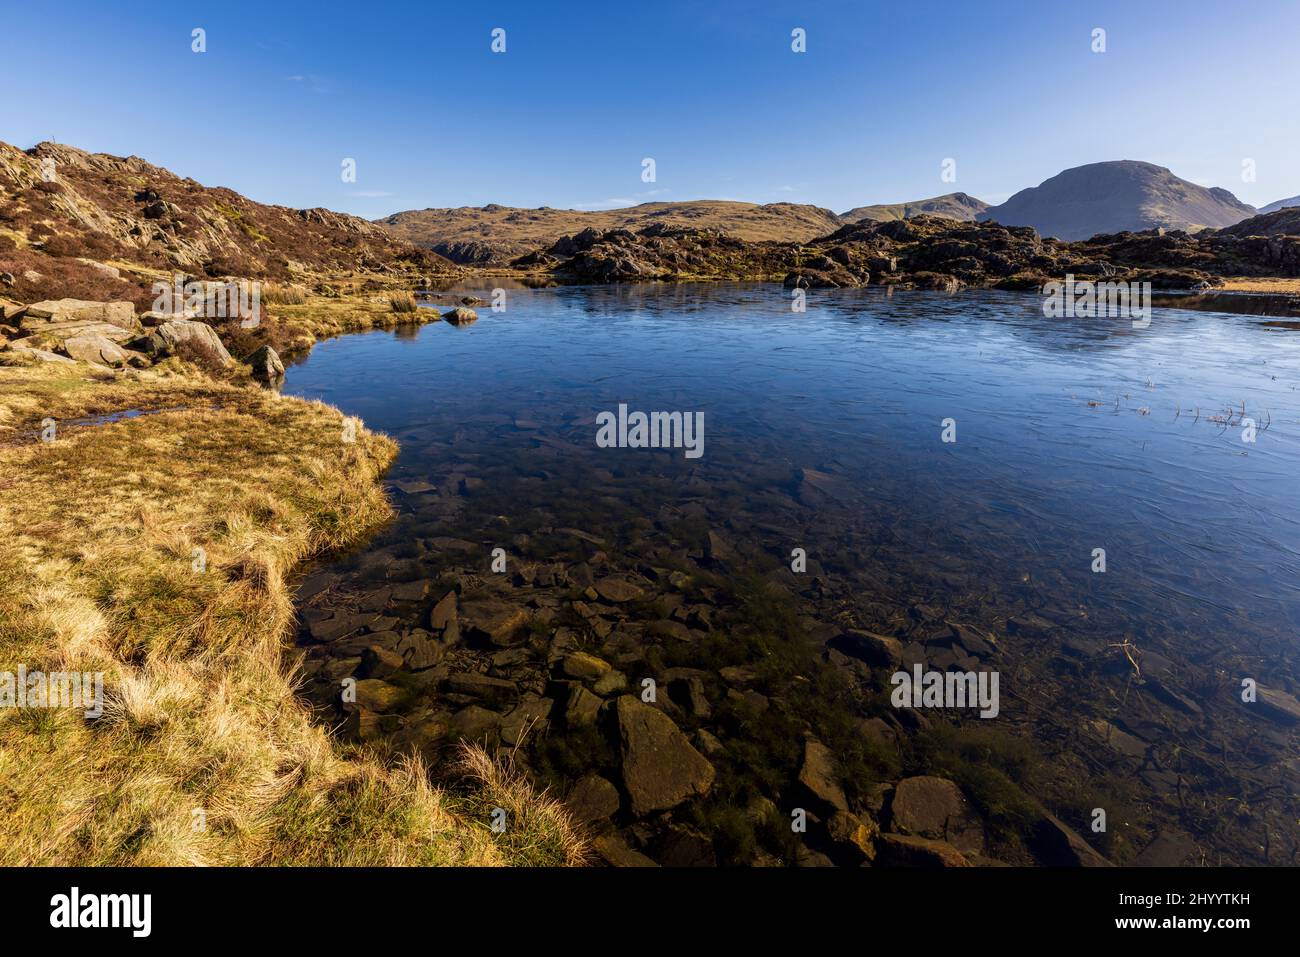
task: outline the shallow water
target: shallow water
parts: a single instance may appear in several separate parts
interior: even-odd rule
[[[792,313],[788,291],[768,284],[511,289],[504,313],[479,305],[480,322],[353,335],[321,344],[288,370],[285,392],[328,401],[401,442],[402,454],[390,474],[400,515],[366,550],[377,555],[419,559],[410,540],[442,535],[482,545],[473,561],[486,572],[494,543],[533,561],[549,560],[536,546],[556,527],[575,527],[603,540],[615,567],[643,565],[668,516],[723,534],[747,562],[765,573],[789,563],[792,548],[806,548],[811,570],[790,585],[808,620],[837,620],[923,642],[942,621],[977,623],[1027,670],[1002,679],[1019,700],[1055,695],[1059,714],[1114,721],[1152,746],[1177,733],[1254,741],[1268,753],[1260,787],[1282,774],[1273,763],[1294,757],[1292,732],[1235,708],[1234,687],[1242,676],[1292,693],[1300,689],[1295,636],[1300,616],[1300,393],[1300,334],[1241,315],[1156,309],[1147,329],[1116,319],[1045,319],[1035,297],[993,292],[815,291],[804,314]],[[622,403],[631,410],[703,412],[705,452],[597,447],[595,416]],[[1061,671],[1061,648],[1072,643],[1102,661],[1114,645],[1131,649],[1141,675],[1180,700],[1178,720],[1133,705],[1115,689],[1130,665],[1109,663],[1107,681]],[[1232,860],[1259,860],[1224,847],[1257,839],[1208,835],[1220,825],[1184,817],[1179,826]],[[1168,763],[1148,759],[1139,771],[1151,792],[1170,790]],[[1207,794],[1233,791],[1208,770],[1177,772]],[[1007,717],[1038,728],[1051,718],[1028,707]],[[337,566],[344,577],[366,567],[364,554]],[[942,441],[947,419],[955,420],[955,442]],[[1095,571],[1097,549],[1105,549],[1105,572]]]

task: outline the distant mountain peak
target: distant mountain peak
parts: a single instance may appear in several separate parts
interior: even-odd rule
[[[978,214],[989,208],[988,204],[963,192],[955,192],[940,196],[904,203],[871,205],[854,208],[840,215],[841,219],[848,223],[889,221],[912,218],[921,215],[930,215],[962,221],[974,221]]]
[[[1276,201],[1259,208],[1259,213],[1270,213],[1278,211],[1282,209],[1300,206],[1300,196],[1294,196],[1289,198]]]
[[[1253,216],[1257,211],[1221,187],[1206,188],[1176,176],[1167,168],[1140,160],[1116,160],[1083,165],[1062,171],[1037,186],[1021,190],[1001,205],[988,208],[976,217],[982,221],[992,220],[1005,225],[1029,225],[1041,234],[1067,240],[1087,239],[1095,235],[1160,228],[1189,230],[1227,227]]]

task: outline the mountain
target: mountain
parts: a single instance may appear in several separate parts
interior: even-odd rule
[[[1286,208],[1300,206],[1300,196],[1297,196],[1276,201],[1259,208],[1259,213],[1271,213]]]
[[[0,292],[28,302],[48,296],[141,301],[153,280],[179,271],[196,278],[232,277],[307,282],[332,274],[408,272],[430,275],[453,272],[455,268],[435,254],[407,243],[365,219],[319,208],[302,210],[258,203],[224,187],[207,187],[140,159],[87,152],[64,144],[42,143],[27,151],[0,142]]]
[[[621,228],[637,230],[659,223],[668,226],[719,230],[739,239],[754,242],[769,240],[801,242],[833,232],[843,224],[832,211],[811,205],[780,203],[762,205],[731,201],[700,200],[680,202],[653,202],[625,208],[597,211],[564,210],[547,207],[528,209],[496,205],[403,211],[376,221],[399,238],[434,251],[455,262],[475,265],[504,263],[532,251],[547,248],[561,238],[588,229],[603,231]]]
[[[1205,188],[1175,176],[1170,170],[1145,162],[1125,160],[1091,164],[1064,171],[1036,186],[1020,191],[1003,204],[989,208],[976,216],[979,221],[995,221],[1005,225],[1029,225],[1041,234],[1067,240],[1087,239],[1095,235],[1159,228],[1190,230],[1233,225],[1255,214],[1256,210],[1222,188]]]
[[[989,208],[989,204],[960,191],[933,198],[906,203],[873,205],[858,207],[841,214],[840,218],[844,223],[871,222],[881,222],[912,218],[919,215],[931,215],[963,221],[974,221],[977,215]]]

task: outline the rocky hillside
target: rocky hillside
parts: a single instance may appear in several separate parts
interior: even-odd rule
[[[432,250],[454,262],[472,265],[500,264],[537,250],[544,250],[563,237],[589,230],[640,229],[653,225],[714,229],[748,242],[775,241],[800,242],[831,232],[842,224],[832,211],[814,206],[785,203],[761,205],[739,202],[703,200],[688,202],[656,202],[620,209],[597,211],[564,210],[547,207],[524,209],[491,204],[487,206],[416,210],[396,213],[378,222],[400,238]]]
[[[178,271],[199,278],[231,277],[309,282],[321,276],[359,272],[436,274],[452,272],[452,266],[437,255],[404,242],[363,219],[322,209],[300,210],[256,203],[227,188],[208,187],[137,158],[90,153],[62,144],[42,143],[27,152],[0,142],[0,293],[24,301],[69,296],[93,300],[127,299],[143,305],[153,277]]]
[[[605,283],[662,280],[727,279],[778,279],[797,255],[796,245],[772,242],[748,242],[715,229],[681,228],[659,222],[636,231],[624,228],[604,230],[589,228],[575,235],[563,237],[544,250],[535,251],[510,263],[516,268],[547,271],[565,281]]]
[[[1271,237],[1286,236],[1295,237],[1300,236],[1300,206],[1283,208],[1256,216],[1221,231],[1222,235],[1240,237]]]
[[[1125,160],[1091,164],[1064,171],[1036,186],[1020,191],[1001,205],[991,207],[977,215],[978,220],[1033,227],[1042,235],[1077,241],[1097,235],[1158,228],[1192,230],[1230,226],[1254,215],[1256,210],[1222,188],[1205,188],[1179,178],[1167,169],[1149,163]]]
[[[600,283],[708,279],[780,280],[793,287],[854,287],[877,284],[908,288],[951,290],[967,287],[1032,289],[1070,272],[1079,278],[1151,282],[1156,289],[1185,289],[1219,285],[1225,276],[1300,276],[1300,210],[1288,210],[1251,219],[1231,229],[1192,232],[1156,229],[1095,236],[1082,243],[1041,237],[1032,227],[1007,227],[994,222],[962,222],[935,216],[850,224],[808,243],[746,242],[721,232],[656,225],[638,231],[589,229],[513,261],[515,268],[548,273],[559,281]]]
[[[905,203],[861,206],[840,214],[840,219],[845,223],[855,223],[864,221],[877,222],[906,219],[922,215],[931,215],[963,221],[973,221],[978,214],[990,208],[989,204],[960,191],[933,198]]]

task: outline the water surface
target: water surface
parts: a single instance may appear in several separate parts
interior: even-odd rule
[[[688,549],[682,521],[718,534],[760,573],[780,572],[795,547],[807,550],[810,573],[785,579],[810,627],[845,622],[925,643],[954,621],[978,627],[1016,662],[1002,680],[1015,699],[1007,718],[1036,730],[1105,721],[1157,749],[1171,740],[1254,742],[1266,764],[1254,782],[1223,783],[1230,770],[1171,766],[1154,751],[1131,767],[1150,794],[1260,792],[1281,785],[1291,730],[1235,706],[1241,677],[1281,690],[1297,691],[1296,626],[1300,616],[1300,526],[1294,506],[1300,486],[1300,333],[1244,315],[1156,308],[1146,329],[1118,319],[1048,320],[1033,296],[993,292],[816,291],[803,314],[792,312],[787,290],[760,284],[511,289],[504,313],[479,305],[480,322],[459,329],[444,323],[324,341],[287,372],[286,392],[327,401],[398,439],[403,450],[390,475],[400,518],[370,545],[371,553],[419,560],[411,541],[442,537],[477,542],[485,552],[496,543],[527,558],[554,528],[577,528],[607,544],[600,559],[631,569]],[[704,455],[690,460],[679,450],[597,448],[595,416],[622,403],[634,410],[704,412]],[[1210,813],[1178,821],[1178,829],[1242,862],[1261,858],[1238,849],[1269,826],[1261,812],[1234,838]],[[1278,823],[1295,828],[1289,793],[1274,809]],[[955,423],[955,442],[943,442],[945,421]]]

